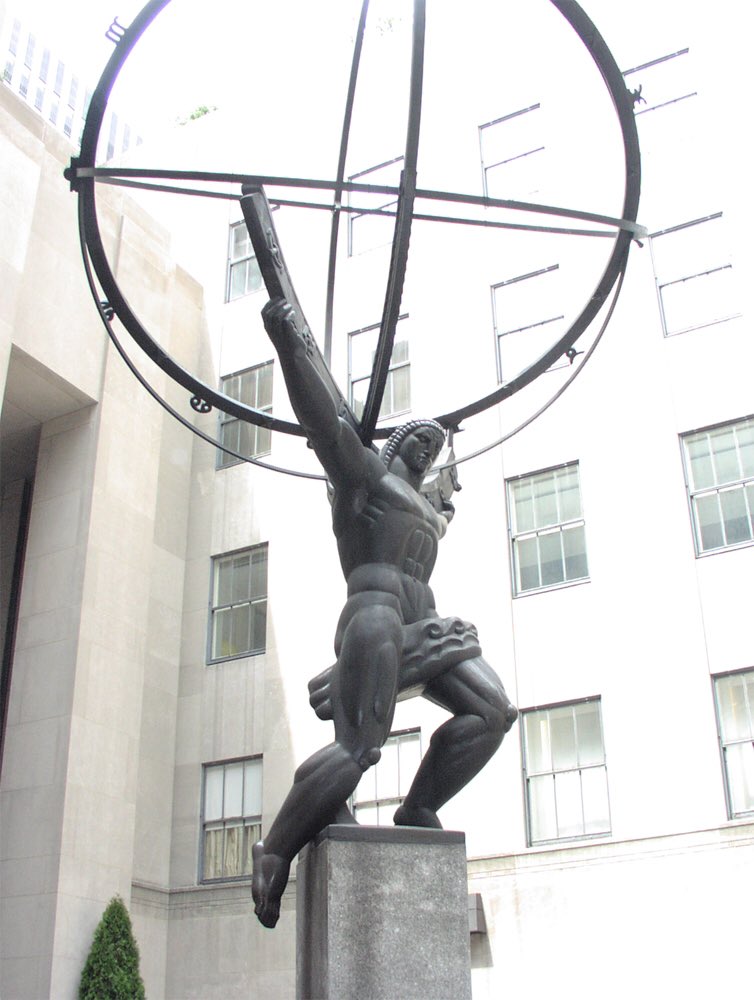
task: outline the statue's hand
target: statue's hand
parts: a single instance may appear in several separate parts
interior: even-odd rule
[[[295,319],[295,311],[289,302],[282,298],[269,300],[262,310],[262,317],[266,331],[277,350],[289,350],[297,335]]]
[[[449,524],[455,514],[455,508],[453,504],[450,500],[443,499],[441,514]]]

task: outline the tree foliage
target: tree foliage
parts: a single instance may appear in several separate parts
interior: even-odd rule
[[[78,1000],[145,1000],[144,985],[139,972],[139,954],[127,909],[121,898],[116,896],[109,903],[95,932],[92,945],[82,973]]]

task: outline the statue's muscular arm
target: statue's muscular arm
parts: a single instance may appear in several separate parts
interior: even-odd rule
[[[361,486],[369,486],[385,473],[384,467],[375,454],[363,445],[355,431],[338,413],[336,402],[312,361],[311,335],[307,328],[299,329],[300,321],[291,305],[283,299],[274,299],[267,303],[262,312],[265,328],[277,352],[294,412],[332,483],[337,487],[353,490]]]

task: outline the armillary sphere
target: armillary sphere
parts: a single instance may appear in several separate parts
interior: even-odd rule
[[[127,29],[115,22],[108,35],[116,45],[89,104],[79,156],[73,158],[65,173],[79,199],[79,223],[84,261],[92,293],[110,335],[127,364],[154,397],[188,427],[217,447],[224,448],[169,406],[138,371],[117,337],[113,324],[115,316],[144,353],[169,376],[189,392],[193,408],[203,413],[214,407],[235,418],[287,434],[303,436],[302,427],[233,399],[186,370],[155,341],[128,303],[115,278],[104,249],[97,216],[96,191],[98,182],[175,193],[239,199],[270,294],[294,295],[274,235],[263,192],[266,185],[331,192],[331,225],[322,368],[329,375],[337,243],[345,193],[383,193],[395,202],[395,227],[378,342],[363,414],[358,420],[336,387],[342,415],[351,420],[366,445],[390,435],[395,426],[376,426],[386,384],[407,266],[411,228],[415,218],[459,224],[458,217],[443,216],[435,206],[462,205],[525,212],[609,228],[614,243],[603,272],[587,302],[557,342],[511,380],[503,382],[490,393],[434,418],[449,430],[518,392],[574,347],[614,290],[617,297],[632,241],[646,232],[637,223],[640,186],[640,155],[633,110],[634,96],[629,92],[612,54],[591,20],[574,0],[549,0],[582,41],[600,73],[615,110],[621,134],[625,181],[620,219],[566,208],[419,188],[417,174],[425,50],[425,0],[413,1],[413,31],[404,164],[399,186],[366,185],[346,178],[345,168],[368,4],[363,0],[355,38],[336,174],[332,180],[213,172],[101,167],[94,164],[99,137],[111,90],[134,45],[171,0],[150,0]],[[500,222],[499,226],[538,232],[591,236],[595,231]],[[197,190],[196,184],[232,186],[234,193],[218,194],[217,189]],[[259,460],[252,460],[277,471],[290,472]],[[102,291],[96,288],[92,268]]]

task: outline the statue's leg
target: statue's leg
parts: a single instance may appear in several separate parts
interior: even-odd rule
[[[406,798],[395,814],[394,822],[399,825],[440,827],[437,811],[479,772],[492,756],[517,717],[517,710],[510,702],[498,677],[481,656],[463,661],[429,682],[424,693],[425,697],[455,714],[435,732]]]
[[[265,926],[273,927],[278,920],[280,903],[293,858],[317,833],[343,813],[343,806],[356,787],[363,773],[380,758],[380,752],[389,732],[395,705],[402,640],[402,622],[395,608],[383,604],[359,608],[351,615],[344,632],[332,681],[332,693],[336,741],[313,755],[297,769],[292,787],[266,837],[254,847],[254,868],[252,887],[258,917]]]

